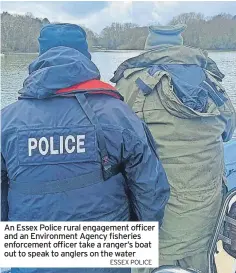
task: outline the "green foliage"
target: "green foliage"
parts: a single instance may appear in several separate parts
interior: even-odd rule
[[[209,18],[205,18],[203,14],[191,12],[192,13],[185,13],[175,17],[171,20],[170,24],[184,23],[189,25],[183,35],[185,44],[188,45],[205,49],[224,50],[233,49],[231,50],[236,50],[236,15],[222,14]],[[1,40],[2,52],[38,52],[38,43],[37,39],[42,26],[51,22],[46,18],[42,19],[34,18],[32,14],[28,13],[25,15],[12,15],[4,11],[1,15],[1,32],[2,38]],[[103,49],[108,49],[112,50],[119,49],[135,49],[142,50],[144,47],[145,41],[148,34],[148,27],[141,27],[135,24],[129,23],[122,24],[120,23],[113,23],[109,26],[104,28],[99,36],[91,30],[85,27],[84,28],[87,34],[87,38],[90,50]]]

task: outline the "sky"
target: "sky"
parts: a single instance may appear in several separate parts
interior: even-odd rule
[[[174,1],[167,1],[163,2],[159,1],[141,1],[137,2],[133,1],[116,2],[106,1],[95,1],[97,2],[89,1],[70,2],[60,1],[39,1],[35,2],[27,1],[2,1],[0,10],[15,14],[24,14],[28,12],[32,13],[35,17],[44,18],[48,18],[50,22],[74,23],[83,25],[98,33],[105,27],[109,25],[113,22],[117,22],[124,23],[129,22],[137,24],[141,26],[153,24],[167,24],[173,17],[182,13],[193,12],[200,12],[209,17],[221,13],[229,13],[236,16],[236,1],[223,2],[219,1],[211,1],[207,2],[203,1],[180,2]]]

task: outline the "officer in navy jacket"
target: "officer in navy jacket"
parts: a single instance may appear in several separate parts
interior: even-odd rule
[[[2,110],[1,193],[1,221],[128,221],[134,219],[141,221],[157,221],[161,223],[164,215],[164,209],[169,197],[169,187],[165,173],[155,151],[155,143],[147,128],[124,102],[122,98],[113,87],[106,83],[100,81],[100,74],[89,53],[84,30],[77,25],[65,24],[52,24],[43,27],[39,36],[40,52],[39,57],[30,64],[28,76],[19,92],[19,100]],[[111,269],[107,268],[77,269],[15,269],[11,272],[46,273],[70,272],[83,273],[100,272],[109,273],[128,273],[131,269]]]

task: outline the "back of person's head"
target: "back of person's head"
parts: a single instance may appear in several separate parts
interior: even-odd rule
[[[173,25],[165,26],[150,26],[149,28],[149,32],[145,45],[145,50],[149,50],[162,46],[172,46],[183,45],[183,40],[182,33],[186,28],[187,26],[183,24],[177,24],[179,25],[171,26]]]
[[[77,50],[83,54],[90,59],[91,59],[91,55],[88,51],[88,44],[86,38],[86,33],[83,28],[77,25],[73,24],[69,24],[65,23],[66,24],[48,24],[46,25],[41,29],[40,36],[38,39],[39,43],[39,55],[43,54],[44,53],[50,49],[55,47],[62,46],[72,48]]]

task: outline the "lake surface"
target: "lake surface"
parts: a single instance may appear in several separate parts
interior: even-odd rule
[[[1,56],[1,62],[2,66],[1,73],[1,108],[6,106],[13,102],[17,101],[18,94],[18,90],[22,88],[23,81],[27,77],[28,73],[28,66],[37,56],[37,54],[15,54],[9,55]],[[236,52],[209,52],[209,56],[216,62],[219,68],[225,75],[225,77],[223,81],[223,85],[226,89],[236,109]],[[102,80],[110,82],[109,81],[112,77],[114,72],[118,66],[120,64],[125,60],[132,57],[136,56],[142,52],[140,51],[111,51],[109,52],[96,52],[92,53],[92,59],[99,69],[101,73]]]

